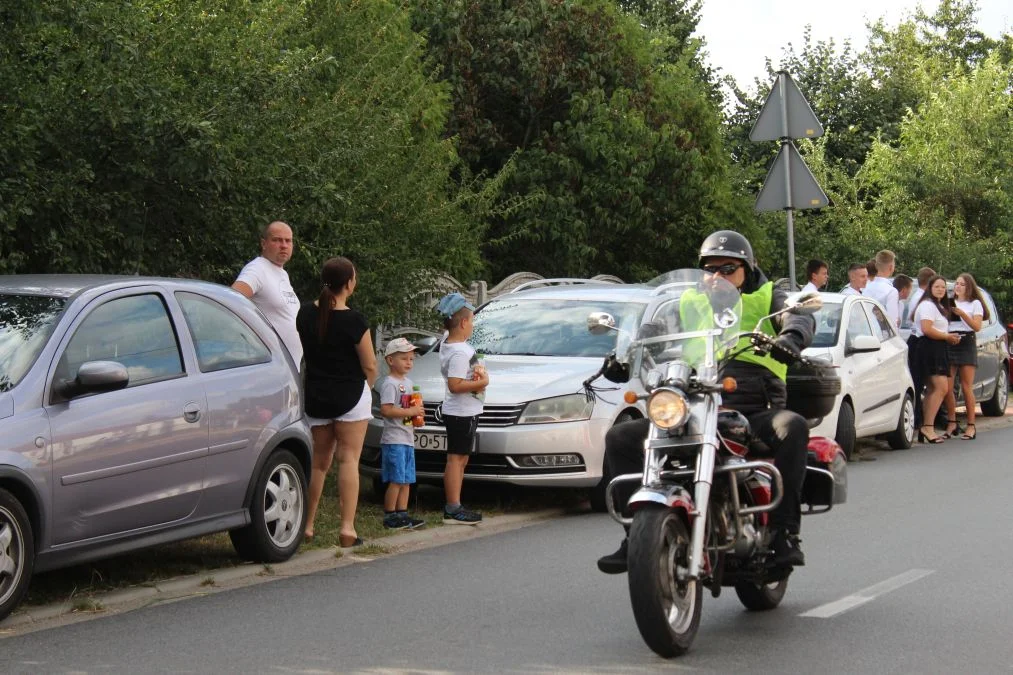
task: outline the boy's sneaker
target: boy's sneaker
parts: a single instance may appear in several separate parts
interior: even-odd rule
[[[454,514],[444,510],[443,520],[444,524],[467,525],[478,525],[482,520],[482,515],[477,512],[471,511],[462,507]]]
[[[413,530],[423,528],[426,524],[424,520],[418,519],[408,516],[409,528]]]
[[[402,530],[409,529],[411,526],[410,520],[405,516],[396,513],[394,514],[385,515],[383,519],[383,527],[386,529],[391,529]]]

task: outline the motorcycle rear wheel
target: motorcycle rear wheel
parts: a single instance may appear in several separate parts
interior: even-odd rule
[[[750,611],[765,611],[774,609],[780,604],[787,590],[788,580],[784,579],[778,582],[764,584],[746,581],[739,581],[735,586],[736,593],[743,605]]]
[[[682,655],[690,648],[699,626],[702,606],[702,583],[686,578],[689,566],[690,540],[686,525],[680,514],[664,507],[650,505],[636,512],[629,535],[628,578],[632,608],[638,628],[646,644],[657,654],[666,658]]]

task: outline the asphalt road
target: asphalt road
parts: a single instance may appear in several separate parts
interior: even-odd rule
[[[939,446],[916,445],[912,450],[880,453],[878,462],[849,464],[850,502],[825,515],[805,518],[802,532],[809,565],[793,575],[786,601],[774,612],[747,614],[729,589],[716,600],[705,593],[702,625],[691,653],[671,662],[655,657],[640,640],[629,607],[625,576],[609,577],[596,572],[594,560],[618,544],[621,529],[605,516],[581,514],[504,533],[305,576],[290,578],[0,640],[0,673],[97,673],[198,672],[316,673],[351,672],[559,673],[646,672],[689,669],[717,673],[989,673],[1013,671],[1013,623],[1007,613],[1013,591],[1008,571],[1013,554],[1013,538],[1010,534],[1013,428],[982,432],[976,442],[951,441]]]

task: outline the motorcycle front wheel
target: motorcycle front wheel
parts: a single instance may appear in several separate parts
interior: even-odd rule
[[[658,655],[667,658],[681,655],[689,649],[699,627],[702,601],[702,585],[696,580],[688,579],[690,548],[690,540],[686,524],[679,513],[664,507],[650,505],[637,511],[629,534],[628,577],[632,608],[638,628],[646,644]]]

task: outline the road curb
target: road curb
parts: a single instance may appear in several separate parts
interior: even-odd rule
[[[519,514],[510,514],[487,518],[478,526],[443,526],[405,532],[369,541],[371,551],[379,553],[360,554],[357,548],[332,547],[301,552],[288,561],[271,565],[245,563],[235,567],[203,570],[193,574],[141,586],[115,590],[88,597],[93,609],[75,608],[75,603],[64,601],[18,609],[0,623],[0,637],[38,630],[63,623],[119,613],[162,602],[215,593],[232,588],[333,569],[349,565],[367,563],[377,559],[499,533],[565,515],[571,511],[561,508],[551,508]]]

